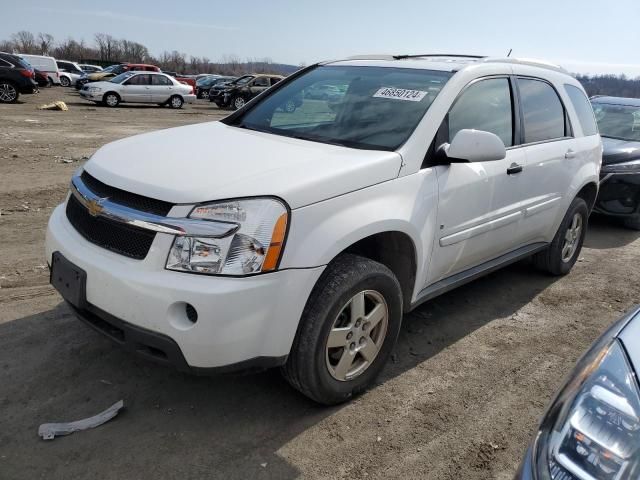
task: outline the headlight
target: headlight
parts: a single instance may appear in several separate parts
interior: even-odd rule
[[[640,173],[640,159],[632,161],[612,164],[606,164],[601,166],[601,172],[606,173],[628,173],[636,172]]]
[[[209,274],[236,275],[244,275],[272,271],[277,268],[283,250],[288,222],[288,209],[280,200],[269,198],[259,198],[219,202],[195,207],[188,217],[237,224],[239,228],[233,234],[223,238],[208,238],[184,236],[176,237],[167,259],[166,268],[172,270]]]
[[[96,93],[102,90],[98,87],[89,87],[88,90],[91,93]]]
[[[615,339],[587,354],[586,360],[553,405],[543,422],[536,447],[536,461],[539,480],[629,480],[639,478],[640,466],[640,395],[633,370],[619,341]]]

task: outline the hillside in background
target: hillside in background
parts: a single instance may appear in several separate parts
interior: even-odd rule
[[[576,77],[581,83],[589,96],[600,95],[637,98],[640,98],[640,79],[630,79],[623,75],[616,76],[614,75],[598,75],[594,76],[576,75]]]

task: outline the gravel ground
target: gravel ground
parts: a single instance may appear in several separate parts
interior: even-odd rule
[[[63,200],[71,173],[100,146],[112,140],[147,131],[219,119],[225,114],[204,100],[180,111],[143,106],[108,109],[87,103],[69,89],[53,88],[21,99],[22,103],[0,106],[0,474],[0,479],[75,478],[118,479],[255,479],[332,478],[511,479],[542,412],[574,362],[606,326],[639,301],[640,270],[635,266],[640,254],[639,234],[602,219],[592,219],[583,253],[570,276],[559,279],[539,274],[524,261],[429,302],[406,317],[396,352],[374,388],[348,404],[333,408],[321,408],[289,388],[275,371],[255,375],[208,378],[188,376],[131,357],[75,319],[50,286],[43,251],[45,224],[52,208]],[[110,424],[45,443],[36,435],[39,423],[77,419],[95,414],[122,398],[127,408]],[[60,99],[69,103],[69,112],[38,111],[36,105]]]

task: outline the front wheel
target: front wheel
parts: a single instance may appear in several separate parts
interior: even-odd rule
[[[552,242],[546,250],[538,253],[534,256],[534,264],[540,269],[556,276],[568,274],[578,258],[585,238],[588,223],[589,209],[584,199],[578,197],[574,199],[566,213]]]
[[[245,106],[246,103],[243,97],[239,96],[238,96],[233,99],[231,103],[233,107],[234,110],[237,110]]]
[[[362,392],[371,384],[387,362],[399,334],[402,317],[402,294],[398,280],[386,266],[366,258],[344,253],[329,265],[314,288],[305,307],[294,343],[286,364],[282,370],[284,376],[292,386],[315,401],[327,405],[341,403]]]
[[[118,106],[120,102],[120,97],[115,93],[112,92],[105,94],[103,98],[103,104],[109,107],[116,107]]]
[[[169,105],[174,109],[178,109],[182,108],[184,102],[183,101],[182,97],[176,95],[171,97],[169,101]]]
[[[19,94],[16,88],[12,83],[6,82],[0,82],[0,103],[13,103],[18,100]]]

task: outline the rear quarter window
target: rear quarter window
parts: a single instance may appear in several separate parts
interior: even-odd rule
[[[564,87],[577,114],[584,136],[590,136],[598,134],[598,129],[594,113],[591,104],[586,96],[580,88],[566,83]]]

